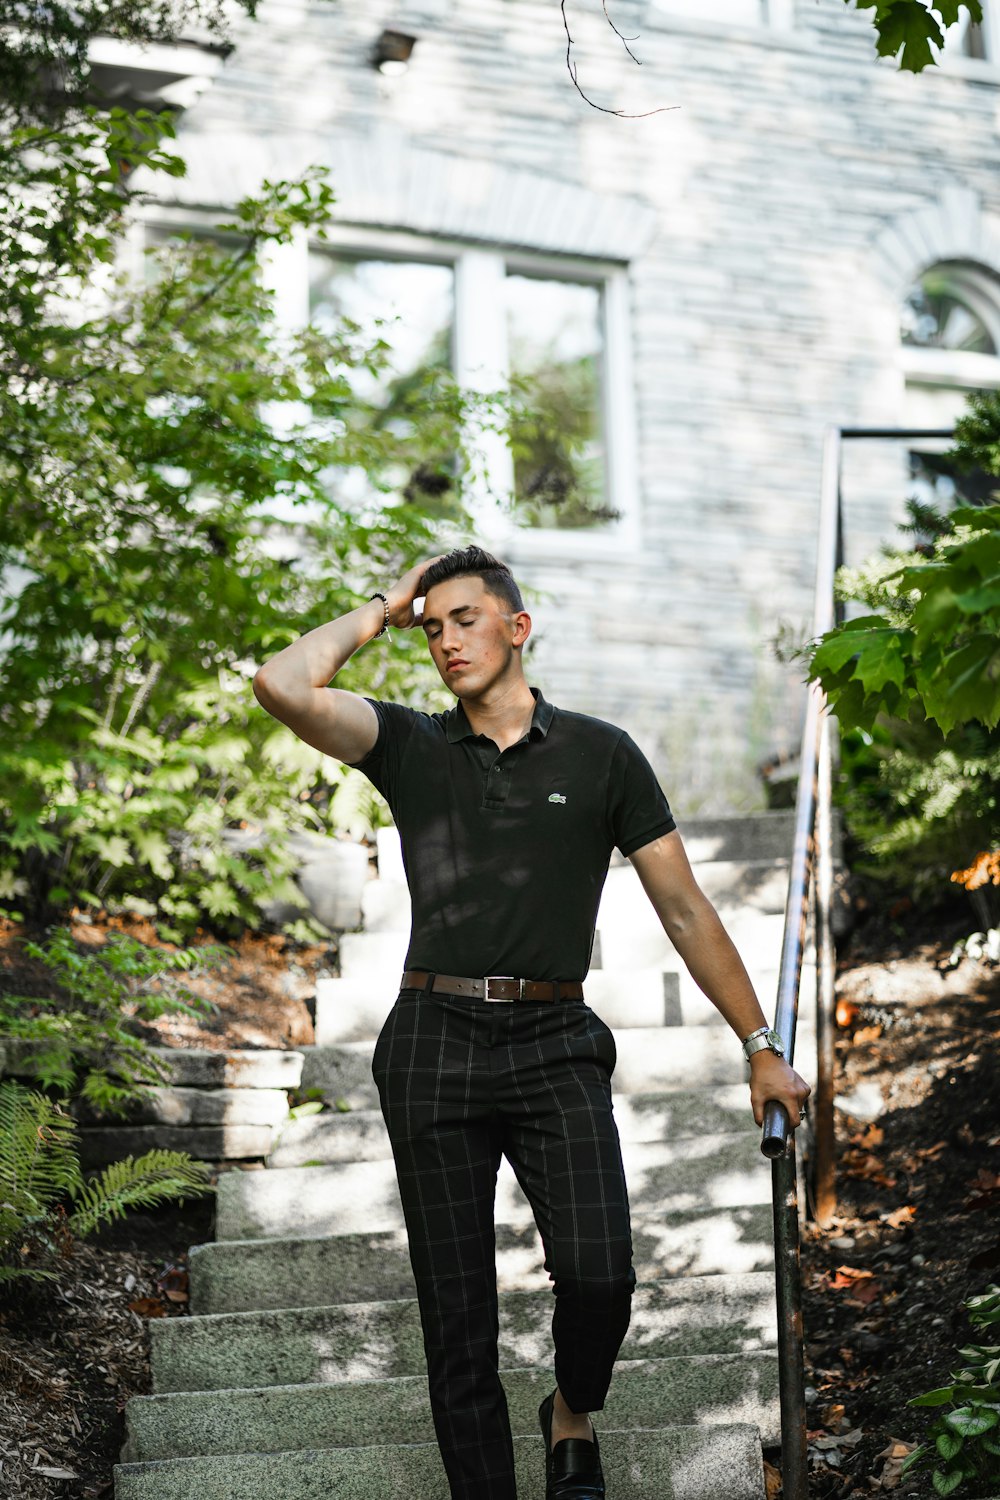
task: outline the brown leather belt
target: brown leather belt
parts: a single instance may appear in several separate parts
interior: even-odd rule
[[[584,999],[583,986],[580,981],[533,981],[505,975],[495,975],[474,978],[430,973],[426,971],[407,970],[402,974],[401,988],[429,989],[434,992],[468,997],[489,1001],[509,1001],[513,1000],[546,1001]]]

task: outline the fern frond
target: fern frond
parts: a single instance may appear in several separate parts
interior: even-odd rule
[[[49,1099],[13,1081],[0,1082],[0,1198],[7,1213],[17,1220],[39,1216],[60,1197],[77,1192],[81,1182],[77,1153],[76,1123]]]
[[[185,1153],[155,1149],[137,1158],[127,1157],[111,1164],[89,1181],[78,1186],[72,1195],[76,1208],[69,1218],[68,1227],[72,1234],[84,1237],[102,1221],[122,1217],[129,1208],[149,1208],[166,1201],[201,1195],[213,1190],[208,1178],[209,1167]]]
[[[19,1280],[27,1279],[34,1280],[51,1280],[57,1277],[57,1272],[34,1267],[8,1266],[0,1264],[0,1286]]]

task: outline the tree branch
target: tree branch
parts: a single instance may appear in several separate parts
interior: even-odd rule
[[[594,109],[624,119],[638,119],[679,108],[679,106],[664,106],[653,110],[632,114],[620,109],[613,109],[598,105],[585,94],[578,81],[577,68],[572,58],[573,41],[569,28],[566,10],[566,0],[561,0],[561,11],[567,40],[566,59],[568,72],[575,87],[582,98]],[[631,52],[625,39],[610,20],[608,15],[609,24],[622,41],[633,60],[641,65]],[[606,0],[603,6],[607,17]]]
[[[618,29],[612,20],[608,11],[607,0],[602,0],[603,9],[605,17],[609,25],[622,42],[627,53],[637,66],[642,66],[641,62],[635,56],[628,45],[630,41],[638,40],[638,34],[634,37],[630,38],[626,38]]]

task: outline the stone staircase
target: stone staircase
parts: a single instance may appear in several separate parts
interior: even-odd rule
[[[379,836],[379,876],[364,891],[365,929],[341,939],[342,978],[321,982],[317,996],[317,1045],[304,1052],[303,1086],[322,1090],[332,1110],[287,1122],[262,1171],[229,1171],[219,1182],[216,1243],[194,1248],[191,1261],[191,1317],[151,1323],[154,1395],[129,1402],[124,1460],[116,1471],[116,1500],[447,1500],[448,1491],[431,1424],[420,1330],[391,1155],[370,1070],[373,1042],[397,991],[409,924],[409,905],[395,832]],[[614,1030],[619,1057],[612,1084],[631,1203],[637,1284],[631,1322],[605,1408],[595,1419],[613,1500],[762,1500],[762,1448],[779,1440],[769,1165],[760,1153],[738,1041],[683,969],[628,862],[615,858],[603,895],[587,999]],[[530,1210],[506,1161],[501,1163],[496,1205],[501,1369],[508,1398],[521,1500],[542,1500],[544,1454],[535,1413],[553,1384],[550,1334],[552,1294]],[[750,971],[767,1015],[773,1014],[792,829],[791,814],[771,813],[744,819],[688,820],[683,835],[700,883],[716,904]],[[814,1082],[811,953],[803,974],[803,1019],[794,1061],[799,1072]]]

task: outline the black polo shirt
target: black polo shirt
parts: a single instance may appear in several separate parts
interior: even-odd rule
[[[503,974],[532,979],[582,980],[589,968],[599,902],[614,846],[625,856],[676,827],[670,809],[648,761],[626,732],[598,718],[555,708],[534,687],[535,707],[529,731],[502,753],[491,738],[474,733],[460,701],[448,712],[429,714],[394,703],[368,698],[380,721],[377,744],[357,766],[387,800],[400,835],[412,909],[412,926],[405,966],[463,976]]]

